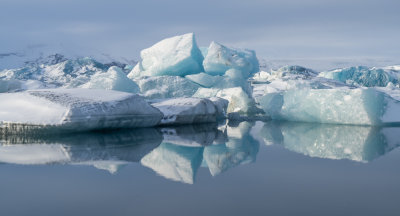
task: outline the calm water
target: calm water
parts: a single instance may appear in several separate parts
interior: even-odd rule
[[[400,215],[400,147],[400,128],[386,128],[274,122],[243,122],[218,125],[205,125],[165,128],[59,135],[43,134],[0,137],[0,215],[281,215]]]

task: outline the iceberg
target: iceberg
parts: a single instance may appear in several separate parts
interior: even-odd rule
[[[199,84],[201,87],[208,88],[212,88],[223,89],[228,88],[241,87],[246,90],[246,91],[249,95],[251,91],[247,78],[242,76],[242,72],[236,69],[230,69],[226,71],[225,75],[211,75],[204,73],[194,74],[185,76],[185,78],[190,80],[195,83]]]
[[[175,97],[191,97],[197,90],[201,86],[187,79],[177,76],[157,76],[155,77],[142,77],[134,80],[138,85],[142,94],[147,98],[152,99],[177,98]]]
[[[217,120],[226,119],[227,115],[227,109],[229,102],[228,100],[218,97],[210,97],[209,100],[213,102],[217,110],[217,117],[216,115]]]
[[[347,84],[358,86],[369,87],[384,87],[391,83],[395,85],[399,85],[400,72],[399,68],[395,66],[383,68],[375,68],[377,67],[370,68],[363,66],[358,66],[356,67],[352,67],[322,72],[318,75],[321,77],[325,77],[325,78],[337,80]]]
[[[199,88],[193,96],[193,97],[206,98],[217,97],[222,98],[229,101],[229,103],[227,109],[227,113],[250,113],[254,110],[255,106],[253,99],[249,97],[245,91],[240,87],[237,87],[233,88],[222,89],[210,88]]]
[[[394,99],[385,93],[371,88],[367,89],[301,89],[293,90],[277,93],[267,94],[257,98],[257,99],[264,111],[274,119],[305,122],[345,124],[366,125],[373,125],[396,124],[400,123],[400,115],[398,111],[400,108],[400,102]]]
[[[193,33],[190,33],[173,37],[162,40],[151,47],[143,50],[140,53],[142,61],[137,64],[128,76],[130,78],[142,76],[160,76],[164,75],[175,76],[184,76],[190,74],[194,74],[203,71],[202,63],[203,61],[203,56],[195,41],[195,37]]]
[[[216,107],[213,102],[207,99],[195,98],[175,98],[171,99],[167,99],[150,104],[157,108],[163,113],[163,117],[159,125],[189,124],[198,123],[216,122],[217,118],[218,111]]]
[[[218,76],[213,76],[203,72],[201,73],[188,75],[184,77],[193,82],[198,84],[203,87],[208,88],[216,86],[216,85],[224,79],[224,77],[222,76],[216,75]]]
[[[126,74],[119,68],[115,66],[113,66],[109,68],[107,72],[103,73],[97,73],[90,77],[90,81],[84,85],[80,86],[81,88],[98,89],[102,89],[120,91],[124,92],[137,93],[140,91],[139,86],[134,82],[131,79],[127,78]]]
[[[1,132],[6,133],[10,133],[17,132],[15,126],[22,125],[36,127],[55,127],[67,130],[90,130],[110,128],[143,127],[147,127],[157,125],[162,117],[162,113],[157,109],[148,104],[143,97],[133,94],[113,91],[89,89],[50,89],[46,90],[32,90],[24,92],[14,93],[6,93],[0,94],[0,100],[3,104],[0,108],[0,124]]]
[[[203,63],[204,71],[211,75],[224,75],[227,70],[232,69],[236,69],[241,72],[243,77],[247,77],[251,74],[255,72],[259,71],[259,64],[255,52],[251,50],[242,50],[229,48],[218,43],[212,42],[207,50],[207,54],[204,59]]]
[[[160,175],[166,178],[171,180],[178,181],[189,184],[193,184],[194,182],[197,171],[200,166],[202,161],[202,157],[204,148],[202,147],[193,147],[181,146],[168,143],[162,143],[161,145],[145,156],[141,160],[141,164],[152,169]]]
[[[400,127],[381,127],[359,126],[324,124],[296,123],[292,122],[268,122],[263,127],[259,135],[263,137],[266,143],[270,143],[282,145],[289,150],[312,157],[340,160],[345,159],[361,162],[369,162],[383,155],[400,146],[400,142],[397,137],[400,131]]]

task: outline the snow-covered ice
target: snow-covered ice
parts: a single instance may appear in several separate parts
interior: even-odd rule
[[[213,102],[207,99],[197,98],[175,98],[171,99],[167,99],[157,102],[150,104],[160,110],[164,114],[160,124],[163,125],[190,124],[216,122],[218,113],[217,107],[215,106]]]
[[[138,93],[140,90],[138,85],[126,76],[126,74],[119,68],[115,66],[113,66],[109,68],[107,72],[103,73],[97,73],[93,75],[87,83],[81,86],[82,88],[99,89],[113,90],[118,91],[134,93]]]
[[[66,129],[77,130],[88,130],[108,128],[139,127],[147,127],[157,125],[162,117],[162,113],[157,109],[151,106],[140,96],[128,93],[112,91],[92,89],[51,89],[47,90],[34,90],[16,93],[6,93],[0,94],[0,100],[2,104],[0,107],[0,119],[3,126],[11,124],[39,126],[61,126]]]

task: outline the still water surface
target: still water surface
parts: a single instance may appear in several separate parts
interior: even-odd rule
[[[228,124],[187,126],[164,128],[153,128],[117,131],[56,135],[42,134],[0,136],[0,215],[6,215],[400,215],[400,147],[400,127],[376,128],[372,127],[276,122],[249,122],[233,123]]]

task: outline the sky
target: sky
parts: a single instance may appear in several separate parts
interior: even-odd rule
[[[38,49],[55,46],[83,55],[94,53],[105,53],[111,55],[138,59],[141,50],[167,37],[191,32],[195,33],[199,46],[208,46],[212,40],[229,46],[254,49],[259,57],[268,58],[280,58],[355,57],[359,56],[378,57],[400,57],[400,36],[400,1],[395,0],[245,0],[218,1],[214,0],[193,1],[185,0],[147,0],[143,1],[103,0],[90,1],[86,0],[0,0],[0,54],[27,49]]]

